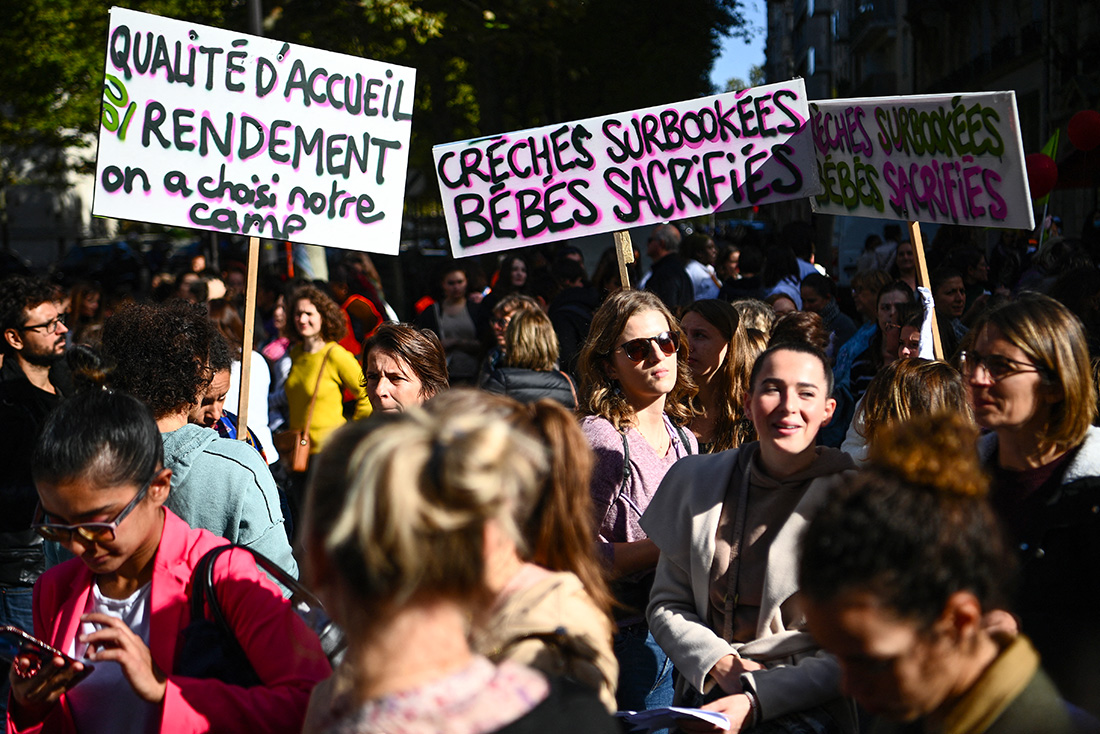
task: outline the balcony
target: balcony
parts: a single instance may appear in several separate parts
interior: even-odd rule
[[[853,52],[858,52],[874,48],[896,37],[897,20],[894,0],[855,0],[853,16],[849,26],[850,45]]]

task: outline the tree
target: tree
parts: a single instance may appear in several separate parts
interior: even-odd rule
[[[6,3],[4,20],[0,25],[0,58],[5,59],[5,73],[0,76],[0,219],[3,223],[3,248],[8,249],[6,194],[10,186],[34,185],[57,191],[67,188],[69,172],[86,173],[93,169],[92,145],[99,122],[105,52],[109,18],[105,5],[97,0],[24,0]],[[147,2],[119,2],[144,11],[207,23],[220,23],[223,3],[216,0],[151,0]]]
[[[486,0],[487,5],[461,0],[265,0],[264,32],[267,37],[411,66],[418,69],[410,162],[423,171],[432,171],[431,146],[443,142],[673,102],[712,93],[708,73],[724,35],[746,35],[739,0],[635,0],[629,4],[616,0]],[[91,147],[99,122],[108,16],[100,0],[21,0],[9,3],[0,32],[0,49],[8,69],[0,79],[0,203],[4,187],[23,182],[63,188],[69,172],[92,170]],[[194,22],[248,31],[248,8],[243,0],[118,0],[118,5]]]

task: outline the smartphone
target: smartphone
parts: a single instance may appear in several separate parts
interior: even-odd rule
[[[55,657],[61,657],[65,662],[62,668],[66,668],[78,661],[53,647],[18,628],[13,626],[0,626],[0,659],[11,664],[18,655],[36,657],[45,665]],[[90,663],[80,661],[85,668],[74,674],[73,685],[91,673],[94,668]]]

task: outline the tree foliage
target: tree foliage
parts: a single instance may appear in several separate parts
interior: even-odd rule
[[[0,186],[26,182],[51,187],[65,187],[67,171],[87,172],[94,164],[90,150],[99,122],[105,50],[109,20],[107,4],[94,0],[21,0],[7,3],[0,29],[0,58],[5,58],[5,71],[0,76]],[[220,24],[224,3],[217,0],[150,0],[143,2],[121,0],[117,5],[208,24]]]
[[[281,40],[416,67],[417,83],[411,164],[431,171],[431,146],[442,142],[672,102],[710,93],[709,71],[724,35],[746,35],[739,0],[631,0],[482,0],[337,0],[265,0],[264,35]],[[0,32],[0,50],[8,67],[0,78],[0,185],[17,181],[60,182],[68,169],[86,171],[93,165],[87,152],[98,126],[108,14],[101,0],[21,0],[9,3]],[[123,7],[248,32],[247,0],[117,0]]]

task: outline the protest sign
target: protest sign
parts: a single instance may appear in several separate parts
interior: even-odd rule
[[[455,256],[481,254],[707,214],[728,209],[808,197],[819,189],[813,171],[812,141],[805,130],[808,113],[803,80],[798,80],[640,110],[437,146],[433,150],[451,245]]]
[[[899,220],[1010,228],[1032,228],[1034,224],[1014,92],[999,92],[811,101],[809,122],[817,158],[821,190],[811,201],[815,212]]]
[[[105,65],[106,72],[93,207],[95,215],[391,254],[398,252],[411,126],[415,73],[413,69],[112,7]]]

